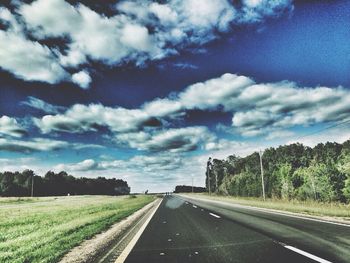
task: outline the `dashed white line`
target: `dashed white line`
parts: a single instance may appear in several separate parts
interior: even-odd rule
[[[222,218],[220,216],[213,213],[209,213],[210,215],[216,218]]]
[[[297,253],[314,260],[321,263],[332,263],[332,262],[321,258],[309,253],[299,249],[292,246],[286,245],[284,245],[284,247]]]
[[[221,204],[233,207],[239,208],[243,208],[249,210],[265,212],[266,213],[279,215],[289,217],[317,222],[324,223],[341,226],[350,227],[350,224],[324,220],[322,219],[314,218],[300,215],[290,214],[282,212],[271,210],[271,209],[248,206],[237,204],[230,203],[226,201],[211,200],[206,198],[189,198],[196,201],[197,200],[206,202],[211,203]]]

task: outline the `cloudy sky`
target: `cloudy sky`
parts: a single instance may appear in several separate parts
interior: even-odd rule
[[[33,1],[5,0],[0,3],[0,171],[30,169],[43,176],[47,170],[64,170],[76,176],[96,177],[101,176],[126,179],[134,191],[170,191],[178,184],[191,184],[193,176],[196,185],[203,186],[206,161],[208,157],[224,158],[231,154],[243,156],[260,149],[298,141],[311,146],[319,142],[333,141],[342,142],[350,138],[350,1],[239,0],[235,1],[220,0],[116,1],[37,0]]]

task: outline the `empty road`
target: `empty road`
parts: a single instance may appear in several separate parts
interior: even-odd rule
[[[125,262],[129,263],[136,262],[199,262],[203,263],[228,262],[300,262],[350,262],[350,227],[342,224],[334,224],[258,210],[222,202],[197,199],[175,195],[166,196],[141,236],[127,257]]]

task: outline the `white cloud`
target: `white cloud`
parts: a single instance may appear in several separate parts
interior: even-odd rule
[[[243,90],[253,84],[253,80],[247,77],[227,73],[218,78],[211,79],[204,82],[197,83],[189,86],[185,91],[179,94],[179,100],[183,106],[187,109],[214,109],[220,105],[224,106],[227,111],[233,108],[231,104],[233,99],[237,97]]]
[[[294,132],[287,130],[277,130],[269,132],[266,138],[266,139],[270,140],[284,138],[290,138],[295,136],[296,134]]]
[[[1,117],[0,118],[0,136],[3,135],[8,135],[14,137],[21,137],[27,133],[25,129],[19,125],[16,119],[14,118],[9,117],[5,115]]]
[[[146,102],[142,107],[142,108],[145,112],[151,116],[158,117],[175,116],[181,114],[181,109],[182,111],[183,107],[180,101],[173,100],[167,99],[169,98],[166,98],[162,99],[156,99],[150,102]]]
[[[57,150],[65,148],[70,145],[69,144],[69,143],[63,141],[46,139],[42,138],[34,138],[30,140],[26,141],[19,140],[13,139],[0,138],[0,150],[6,151],[19,152],[28,153],[36,151],[50,151]]]
[[[22,105],[23,105],[36,109],[40,110],[46,113],[58,114],[60,112],[64,111],[66,108],[62,106],[59,106],[53,105],[35,97],[29,96],[28,96],[27,100],[20,103]]]
[[[84,171],[93,170],[97,168],[97,164],[94,160],[90,159],[87,159],[78,163],[72,164],[59,164],[54,167],[53,170],[58,171]]]
[[[72,75],[72,81],[78,85],[82,88],[85,89],[89,88],[89,86],[91,82],[91,78],[89,74],[85,71],[81,71]]]
[[[217,139],[219,140],[210,141],[205,144],[205,149],[208,151],[217,151],[228,150],[232,152],[234,152],[241,148],[246,146],[244,143],[236,141],[233,141],[225,139]]]
[[[97,131],[100,126],[106,127],[113,133],[137,133],[148,127],[158,128],[169,125],[174,119],[185,116],[187,111],[197,109],[204,111],[220,111],[232,113],[232,132],[247,136],[267,135],[276,131],[285,130],[291,127],[300,126],[307,126],[322,123],[338,122],[349,118],[350,106],[350,92],[342,87],[331,88],[327,87],[299,87],[295,83],[286,81],[273,83],[257,83],[249,77],[226,73],[220,77],[201,82],[188,86],[184,91],[166,98],[157,98],[149,102],[144,103],[140,108],[132,109],[106,107],[99,104],[92,104],[87,106],[78,104],[73,106],[64,113],[55,115],[47,115],[39,119],[35,119],[36,125],[45,133],[52,131],[65,131],[73,133],[91,131]],[[130,136],[127,134],[121,134],[120,136]],[[227,127],[223,130],[227,132]],[[144,133],[147,138],[148,133]]]
[[[293,6],[292,4],[293,0],[276,0],[272,1],[268,0],[243,0],[243,4],[242,11],[238,20],[242,23],[250,23],[259,22],[263,20],[267,17],[278,16],[285,12],[289,12],[293,10]]]
[[[10,138],[0,138],[0,151],[14,152],[23,153],[42,152],[46,151],[46,152],[64,149],[69,148],[69,149],[80,150],[86,148],[104,148],[103,146],[94,144],[71,143],[64,141],[60,140],[56,140],[44,138],[32,138],[28,140],[22,140]]]
[[[194,109],[198,109],[206,111],[220,110],[233,113],[232,124],[234,130],[242,135],[253,136],[300,125],[305,126],[321,123],[341,121],[347,119],[350,111],[350,93],[347,89],[340,87],[333,88],[325,87],[318,87],[314,88],[306,87],[299,87],[295,83],[286,81],[274,83],[266,83],[258,84],[249,77],[226,73],[220,77],[191,85],[181,92],[173,99],[158,99],[153,102],[145,104],[149,107],[164,104],[168,114],[171,114],[172,104],[177,105],[174,111],[179,112]]]
[[[100,104],[93,104],[87,105],[76,104],[67,110],[64,114],[50,115],[46,115],[40,119],[34,118],[35,124],[40,128],[43,133],[48,133],[52,131],[62,131],[74,133],[80,133],[88,131],[97,131],[102,126],[107,127],[114,132],[127,132],[139,130],[141,127],[146,126],[159,125],[156,123],[152,123],[153,119],[146,113],[138,109],[127,109],[119,107],[117,108],[106,107]]]
[[[173,66],[177,68],[184,69],[190,69],[194,70],[199,68],[199,67],[193,64],[181,62],[177,62],[179,63],[174,63]]]
[[[30,81],[43,81],[53,84],[66,80],[76,83],[86,89],[91,81],[82,67],[86,67],[90,60],[104,63],[109,65],[118,66],[126,62],[132,62],[138,65],[143,65],[150,60],[158,60],[167,56],[177,54],[184,48],[192,47],[196,50],[209,41],[220,37],[218,33],[223,33],[238,25],[263,21],[265,18],[278,16],[286,10],[291,9],[292,1],[266,1],[256,2],[248,1],[236,6],[226,0],[190,0],[186,1],[172,0],[162,3],[150,1],[120,1],[115,6],[115,14],[108,16],[100,14],[81,3],[73,5],[64,0],[37,0],[30,3],[23,3],[17,2],[14,6],[15,11],[13,15],[7,8],[0,8],[0,20],[4,21],[9,25],[6,31],[0,31],[0,67],[14,74],[19,78]],[[52,49],[36,41],[49,39],[48,38],[60,39],[65,42],[64,50]],[[72,68],[78,72],[71,76]]]
[[[307,146],[313,147],[317,145],[318,143],[333,142],[342,143],[346,141],[346,140],[350,140],[350,134],[349,123],[346,124],[348,125],[342,125],[338,127],[331,129],[321,130],[312,134],[301,136],[299,135],[295,135],[291,137],[285,139],[284,144],[301,143]]]
[[[135,149],[153,152],[182,152],[193,151],[199,149],[201,145],[208,141],[213,141],[216,139],[214,135],[210,133],[206,127],[198,126],[197,127],[175,128],[162,131],[158,131],[151,133],[147,133],[142,131],[135,133],[127,133],[116,135],[116,141],[122,144],[126,144],[130,147]]]
[[[57,61],[57,59],[49,48],[38,43],[27,39],[22,35],[16,34],[12,32],[6,32],[0,29],[0,67],[12,73],[23,80],[32,81],[41,81],[53,84],[57,83],[67,78],[68,74]]]

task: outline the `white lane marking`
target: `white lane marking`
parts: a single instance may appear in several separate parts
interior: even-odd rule
[[[161,251],[160,256],[164,256],[166,254],[162,252]]]
[[[297,253],[314,260],[321,263],[333,263],[329,261],[321,258],[309,253],[299,249],[292,246],[286,245],[284,245],[284,247]]]
[[[210,215],[217,218],[222,218],[220,216],[213,213],[209,213]]]
[[[350,227],[350,224],[334,222],[332,221],[328,221],[320,219],[308,217],[306,216],[301,216],[274,211],[271,210],[266,208],[260,208],[251,206],[247,206],[238,204],[233,204],[226,201],[208,200],[210,199],[202,198],[196,198],[184,196],[185,198],[189,198],[189,199],[202,201],[212,203],[216,203],[226,205],[233,207],[241,208],[249,210],[265,212],[267,213],[279,215],[305,220],[336,225],[348,227]]]
[[[195,205],[193,205],[193,208],[197,208],[197,206]]]
[[[141,227],[139,230],[127,246],[120,255],[115,262],[116,263],[122,263],[126,260],[127,256],[128,256],[138,240],[141,236],[146,227],[149,223],[159,207],[162,202],[162,200],[161,200],[156,207],[152,213]]]
[[[130,229],[129,230],[119,241],[113,248],[113,249],[110,250],[100,261],[100,262],[104,262],[111,254],[115,249],[116,248],[122,244],[122,243],[135,228],[138,227],[139,223],[138,221],[134,226]],[[147,214],[144,215],[140,217],[148,216],[147,215]],[[153,206],[153,205],[151,202],[149,205]],[[152,209],[152,207],[149,208]]]

